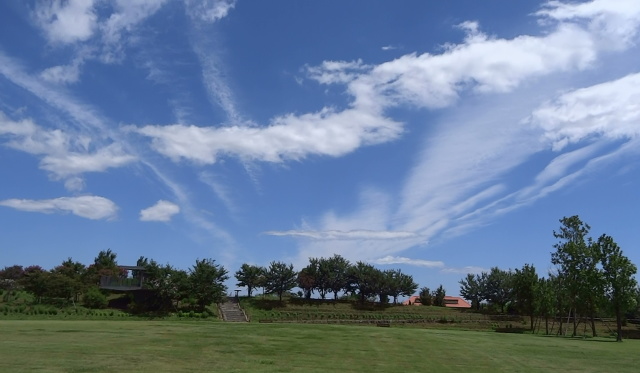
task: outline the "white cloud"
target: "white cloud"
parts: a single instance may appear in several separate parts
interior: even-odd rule
[[[113,202],[103,197],[95,196],[81,196],[79,197],[63,197],[54,199],[40,200],[16,199],[11,199],[0,201],[0,205],[23,211],[46,213],[71,213],[78,216],[94,220],[100,220],[105,219],[110,220],[115,218],[118,208]]]
[[[584,2],[570,2],[548,1],[537,14],[543,21],[549,19],[562,22],[586,22],[591,33],[595,36],[601,48],[608,49],[623,49],[634,43],[638,33],[638,24],[640,24],[640,2],[633,0],[595,0]]]
[[[192,47],[200,62],[202,70],[202,83],[207,93],[212,104],[217,105],[226,113],[229,122],[234,123],[241,122],[241,117],[237,109],[233,92],[227,81],[226,74],[223,64],[218,56],[210,51],[217,49],[214,45],[207,45],[207,35],[201,31],[200,37],[192,38]]]
[[[572,144],[594,135],[615,139],[637,137],[640,133],[640,73],[626,76],[620,79],[569,92],[562,95],[557,99],[544,105],[535,111],[530,119],[532,123],[544,129],[546,138],[553,142],[554,149],[559,150],[568,144]]]
[[[100,29],[102,37],[103,49],[101,56],[101,60],[106,63],[111,63],[120,61],[124,56],[124,48],[127,44],[123,37],[128,34],[132,33],[137,25],[156,13],[168,0],[138,0],[134,1],[128,0],[116,0],[114,4],[114,12],[106,19],[100,23]]]
[[[465,274],[479,274],[483,272],[488,272],[489,270],[481,267],[473,266],[464,266],[466,267],[458,268],[454,268],[450,267],[444,268],[440,271],[444,273]]]
[[[7,118],[5,114],[0,111],[0,136],[9,138],[5,145],[30,154],[41,156],[40,168],[50,172],[55,179],[67,179],[67,187],[74,190],[83,186],[82,180],[77,176],[86,172],[103,172],[110,168],[120,167],[132,162],[137,158],[126,153],[120,145],[113,143],[96,149],[89,137],[85,136],[72,136],[58,129],[47,130],[37,125],[30,119],[25,119],[17,122]]]
[[[434,126],[398,197],[400,206],[396,210],[372,210],[381,212],[376,219],[355,220],[372,211],[371,204],[361,204],[353,214],[341,217],[328,214],[309,231],[325,231],[337,229],[335,224],[343,224],[352,230],[367,230],[374,226],[396,231],[416,232],[422,239],[418,241],[392,242],[379,241],[374,244],[358,247],[347,242],[324,244],[319,240],[300,246],[300,257],[318,256],[334,250],[359,258],[378,257],[400,252],[446,232],[462,232],[484,223],[490,218],[565,186],[591,164],[587,158],[597,156],[596,148],[564,159],[559,158],[527,186],[506,184],[505,175],[520,166],[534,154],[550,149],[550,142],[582,141],[590,136],[606,134],[607,138],[636,138],[638,129],[638,82],[634,76],[593,91],[570,93],[532,113],[539,106],[538,97],[547,97],[562,86],[557,76],[568,80],[584,71],[598,68],[598,58],[605,53],[620,52],[633,44],[625,41],[613,48],[602,41],[624,20],[624,30],[631,35],[637,34],[640,23],[636,10],[640,3],[593,1],[597,8],[578,19],[541,12],[537,15],[550,21],[540,36],[518,36],[510,40],[484,35],[476,22],[465,22],[459,26],[468,33],[462,44],[446,46],[441,54],[408,54],[392,61],[354,71],[361,63],[326,63],[308,70],[311,78],[323,84],[345,84],[354,101],[348,110],[367,112],[409,105],[433,109],[453,106],[463,92],[474,92],[474,98],[441,116],[441,121]],[[579,4],[550,2],[544,11],[563,8],[574,11]],[[459,269],[451,268],[447,272],[480,270],[471,267]],[[609,18],[611,11],[618,16]]]
[[[372,263],[382,265],[404,264],[408,265],[424,267],[429,268],[442,268],[446,265],[441,261],[431,261],[419,259],[415,259],[397,256],[390,256],[390,255],[372,261]]]
[[[80,70],[80,66],[77,64],[71,64],[69,65],[60,65],[51,67],[46,69],[41,72],[40,76],[45,80],[52,83],[60,83],[62,84],[75,83],[79,81]]]
[[[522,36],[512,39],[491,38],[481,33],[477,23],[468,22],[459,26],[469,33],[463,44],[449,45],[443,54],[409,54],[392,61],[369,67],[360,61],[326,61],[316,67],[307,67],[309,77],[323,84],[347,84],[347,90],[354,97],[350,107],[340,112],[325,108],[321,112],[277,117],[266,127],[236,125],[225,128],[205,128],[181,125],[163,126],[148,126],[138,129],[139,133],[153,138],[153,148],[174,160],[186,159],[205,164],[214,163],[219,155],[234,155],[246,160],[277,162],[289,159],[298,160],[312,154],[339,156],[346,154],[362,146],[390,141],[398,137],[402,130],[402,125],[387,118],[382,114],[385,109],[408,104],[420,107],[439,108],[453,104],[461,91],[471,89],[481,93],[509,92],[517,88],[525,80],[554,73],[589,68],[595,61],[598,51],[590,31],[571,23],[561,23],[545,36]],[[217,79],[215,63],[201,57],[206,85],[232,119],[237,115],[228,87]]]
[[[402,131],[401,124],[375,114],[361,111],[351,110],[336,112],[330,109],[325,109],[320,112],[298,116],[292,115],[275,118],[269,127],[253,127],[235,126],[220,128],[202,127],[178,125],[160,126],[147,126],[140,128],[132,128],[133,131],[152,138],[152,145],[155,150],[175,161],[185,159],[204,164],[214,164],[218,157],[224,155],[237,156],[244,160],[255,160],[271,162],[281,162],[285,160],[300,160],[309,155],[319,155],[340,156],[348,153],[362,146],[382,143],[398,137]]]
[[[34,16],[37,25],[42,28],[50,42],[68,44],[89,39],[94,34],[97,24],[97,16],[94,11],[94,0],[53,0],[51,1],[39,1],[36,6]]]
[[[412,232],[394,231],[381,231],[361,230],[339,231],[335,230],[321,231],[297,230],[290,230],[286,231],[268,231],[263,233],[265,234],[275,236],[286,236],[308,238],[316,240],[392,240],[412,238],[416,238],[418,235]]]
[[[185,2],[187,13],[192,19],[208,22],[214,22],[227,16],[230,11],[235,7],[236,0],[184,0]]]
[[[180,207],[177,205],[168,201],[160,200],[154,205],[148,208],[144,209],[140,211],[140,221],[157,221],[166,222],[170,221],[172,217],[180,212]]]
[[[354,61],[323,61],[321,65],[317,66],[306,66],[305,69],[309,78],[317,81],[322,84],[344,84],[353,80],[363,73],[371,69],[371,66],[363,64],[362,60],[358,60]]]

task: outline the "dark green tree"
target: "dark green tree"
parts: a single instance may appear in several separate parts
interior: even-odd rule
[[[465,278],[459,281],[460,287],[460,295],[467,300],[471,301],[472,307],[476,310],[480,310],[480,306],[483,299],[484,288],[484,279],[487,277],[476,274],[476,275],[469,273]]]
[[[190,293],[195,300],[196,306],[199,311],[204,311],[209,304],[221,302],[226,292],[227,287],[223,284],[228,278],[226,269],[218,264],[212,259],[203,259],[201,260],[196,260],[196,264],[190,269],[189,276]]]
[[[418,284],[413,281],[413,277],[409,275],[403,273],[400,269],[390,270],[384,271],[384,273],[387,278],[388,288],[388,295],[393,296],[393,303],[396,304],[398,297],[403,296],[409,296],[413,294],[416,290],[418,288]]]
[[[83,281],[87,287],[92,286],[98,286],[100,282],[101,277],[105,276],[108,277],[117,277],[122,275],[121,271],[119,270],[116,258],[117,258],[117,254],[110,249],[100,251],[94,259],[94,263],[87,267],[85,272]]]
[[[435,306],[444,307],[445,305],[445,300],[446,292],[443,286],[441,284],[433,293],[433,305]]]
[[[235,276],[237,282],[236,286],[247,287],[247,292],[249,297],[251,298],[253,290],[260,286],[260,281],[264,275],[265,269],[262,267],[245,263],[244,263],[238,271],[236,271]]]
[[[62,264],[54,268],[52,272],[66,277],[68,281],[62,280],[58,283],[68,288],[71,294],[70,299],[78,303],[81,293],[85,290],[85,286],[83,282],[83,277],[85,276],[86,266],[80,262],[74,261],[70,258],[66,259]]]
[[[429,306],[433,305],[433,294],[429,288],[427,287],[422,287],[419,293],[420,301],[423,306]]]
[[[533,265],[525,264],[522,269],[516,269],[513,275],[512,283],[513,285],[513,292],[516,308],[521,315],[526,315],[530,316],[530,329],[533,330],[536,310],[536,304],[538,292],[539,279],[534,266]]]
[[[353,293],[357,293],[360,302],[364,304],[367,299],[378,294],[379,294],[380,279],[381,275],[379,270],[375,268],[372,265],[359,261],[349,269],[349,290]]]
[[[597,246],[601,260],[606,299],[616,316],[617,334],[617,341],[622,341],[622,336],[621,331],[624,312],[628,311],[634,303],[635,292],[637,283],[634,277],[637,271],[637,267],[627,258],[612,237],[603,234],[597,241]]]
[[[320,260],[316,258],[309,258],[309,264],[300,271],[297,276],[297,286],[303,290],[304,296],[306,299],[310,299],[313,292],[319,284],[320,280],[320,273],[319,268],[320,264]],[[323,300],[326,294],[326,289],[321,295]],[[324,285],[319,287],[324,290]]]
[[[286,263],[273,261],[265,271],[265,288],[268,293],[274,293],[278,295],[280,301],[282,301],[283,295],[284,293],[289,291],[296,286],[297,273],[294,269],[292,264],[287,265]]]
[[[153,311],[166,312],[178,308],[181,300],[190,296],[192,284],[186,271],[174,268],[170,264],[160,265],[154,260],[150,260],[143,258],[145,260],[139,260],[137,264],[139,266],[145,267],[143,287],[149,291],[145,297],[137,301],[138,311]],[[134,273],[134,277],[142,274]]]
[[[573,336],[577,335],[577,318],[580,313],[588,315],[591,320],[592,334],[596,336],[594,317],[602,292],[602,277],[598,267],[598,255],[591,238],[587,236],[590,230],[590,226],[583,222],[577,216],[565,217],[560,220],[561,226],[559,232],[553,231],[554,237],[561,240],[554,245],[556,252],[552,253],[551,262],[555,265],[567,295],[571,313],[573,313]]]
[[[21,280],[22,285],[25,291],[31,293],[34,297],[36,303],[41,303],[43,298],[47,293],[48,289],[49,290],[47,281],[48,273],[38,265],[35,265],[24,268],[24,274]]]
[[[536,288],[535,303],[536,314],[537,314],[545,318],[545,334],[549,335],[549,318],[556,315],[556,302],[554,290],[553,278],[546,279],[544,278],[539,278]]]
[[[486,278],[484,286],[484,291],[483,298],[490,302],[494,307],[499,307],[501,312],[504,313],[506,305],[512,300],[513,295],[512,272],[499,269],[498,267],[493,267],[488,274],[483,274]]]
[[[339,292],[343,291],[347,291],[349,284],[349,269],[351,266],[350,261],[335,253],[332,257],[325,260],[321,258],[320,266],[321,280],[324,283],[326,277],[326,289],[334,293],[334,300],[337,300]]]

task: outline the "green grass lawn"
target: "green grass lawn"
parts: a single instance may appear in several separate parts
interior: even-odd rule
[[[574,372],[637,372],[640,341],[634,340],[617,343],[610,339],[576,339],[484,332],[404,328],[384,328],[365,326],[274,324],[238,324],[204,321],[116,321],[9,320],[0,322],[0,372],[108,372],[121,371],[154,372],[418,372],[426,371],[441,372],[544,372],[551,371]]]

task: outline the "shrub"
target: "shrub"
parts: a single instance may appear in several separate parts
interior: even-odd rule
[[[93,287],[88,289],[83,298],[83,303],[86,307],[90,308],[95,309],[105,308],[108,303],[107,297],[103,294],[100,291],[97,287]]]

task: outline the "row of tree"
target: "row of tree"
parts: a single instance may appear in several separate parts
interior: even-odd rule
[[[108,290],[100,289],[101,280],[121,285],[141,284],[144,290],[133,292],[128,300],[130,308],[138,312],[159,311],[168,312],[181,309],[205,310],[208,305],[221,301],[228,291],[225,282],[229,278],[227,270],[210,259],[197,260],[194,266],[187,270],[178,269],[168,264],[162,265],[151,259],[140,257],[134,268],[118,266],[116,253],[110,250],[100,252],[91,265],[87,266],[70,258],[49,271],[39,266],[24,267],[16,265],[0,270],[0,288],[5,290],[4,295],[5,301],[18,290],[24,290],[32,294],[36,302],[81,302],[90,307],[106,307]],[[244,263],[235,275],[239,286],[247,287],[249,297],[256,288],[262,288],[264,293],[275,294],[280,300],[294,288],[300,288],[300,295],[309,299],[315,291],[324,300],[330,292],[336,300],[340,293],[348,293],[362,301],[378,299],[385,304],[391,296],[396,304],[398,297],[412,295],[418,288],[412,277],[397,270],[382,271],[364,262],[352,263],[338,255],[328,258],[310,258],[309,264],[300,271],[295,271],[293,265],[277,261],[271,262],[267,268]]]
[[[325,299],[329,293],[333,293],[333,298],[337,300],[340,293],[348,293],[358,297],[361,302],[376,298],[382,303],[387,303],[390,296],[396,304],[398,297],[411,295],[415,292],[418,286],[413,280],[412,276],[403,273],[399,270],[380,270],[369,264],[359,261],[353,264],[338,254],[328,258],[309,258],[309,264],[298,272],[293,271],[293,266],[278,262],[273,262],[266,268],[244,263],[235,275],[239,285],[247,288],[249,298],[256,288],[263,288],[265,292],[278,294],[281,301],[283,294],[296,287],[301,288],[301,295],[307,299],[311,298],[313,293],[317,292],[321,299]]]
[[[100,251],[91,265],[87,266],[70,258],[51,270],[46,270],[36,265],[24,268],[18,264],[0,270],[0,289],[4,290],[3,300],[8,301],[17,290],[24,290],[32,294],[36,303],[48,302],[63,303],[67,302],[75,303],[81,300],[87,307],[98,308],[107,306],[107,291],[99,288],[102,279],[116,280],[117,283],[126,283],[144,276],[143,286],[145,290],[138,297],[134,297],[132,307],[141,311],[175,309],[181,305],[202,312],[209,304],[220,300],[226,293],[225,281],[229,278],[226,270],[211,259],[196,260],[196,264],[187,271],[174,268],[169,265],[160,265],[154,261],[141,257],[136,264],[144,270],[125,270],[118,266],[115,253],[110,250]]]
[[[533,329],[535,320],[544,318],[546,332],[549,333],[549,322],[551,318],[559,320],[559,333],[564,333],[568,323],[573,322],[572,335],[576,336],[579,320],[585,320],[590,324],[592,335],[597,336],[595,321],[597,316],[616,316],[617,339],[621,341],[621,331],[625,313],[637,309],[640,298],[640,292],[635,276],[637,268],[623,253],[612,237],[604,234],[595,240],[588,236],[591,227],[579,219],[578,215],[560,219],[561,226],[559,231],[553,233],[554,237],[559,240],[554,246],[555,250],[551,255],[551,262],[556,268],[546,277],[542,277],[537,274],[534,265],[526,264],[520,269],[506,271],[495,267],[488,272],[474,275],[470,274],[460,281],[460,294],[472,302],[474,309],[480,309],[481,303],[485,302],[504,313],[508,306],[512,311],[531,316],[531,329]],[[564,316],[567,321],[563,324]]]

